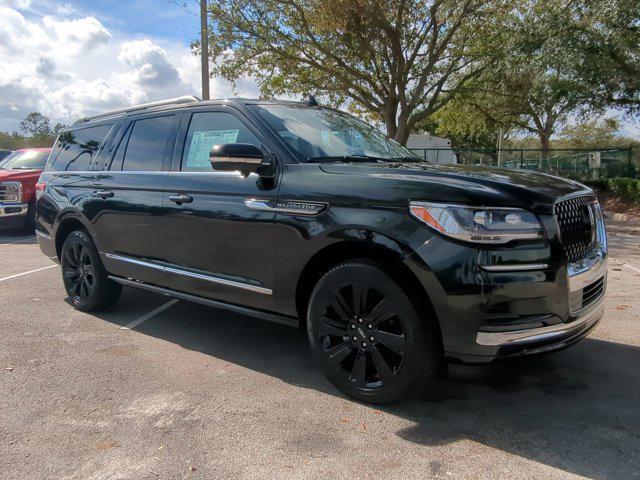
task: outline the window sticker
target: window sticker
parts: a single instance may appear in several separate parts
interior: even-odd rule
[[[189,149],[187,160],[187,168],[207,168],[211,166],[209,155],[212,147],[217,144],[230,143],[236,143],[239,135],[239,129],[233,130],[201,131],[194,132]]]

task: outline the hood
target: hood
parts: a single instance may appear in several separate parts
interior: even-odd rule
[[[374,162],[370,163],[321,164],[322,171],[333,174],[370,176],[371,180],[385,178],[403,183],[406,196],[412,200],[426,200],[455,203],[479,204],[490,206],[510,206],[549,211],[558,198],[580,192],[591,193],[590,189],[579,182],[537,172],[482,166],[454,165],[437,165],[421,162]]]
[[[42,172],[43,171],[39,169],[23,170],[6,170],[0,169],[0,181],[37,181],[37,180]]]

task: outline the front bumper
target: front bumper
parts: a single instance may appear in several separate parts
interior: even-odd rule
[[[28,208],[28,204],[0,204],[0,228],[7,228],[11,229],[16,228],[22,228],[25,224]]]
[[[515,354],[537,353],[562,348],[584,337],[598,322],[603,317],[604,307],[602,299],[586,313],[571,322],[524,330],[505,332],[478,332],[476,340],[478,344],[487,346],[500,347],[499,356],[509,356]]]
[[[528,353],[537,347],[545,347],[544,349],[562,348],[569,339],[576,341],[588,333],[602,317],[604,308],[603,302],[606,286],[607,265],[606,252],[602,249],[598,249],[584,259],[568,265],[567,271],[570,302],[571,317],[565,322],[521,330],[494,332],[479,331],[475,342],[481,346],[500,347],[499,353],[506,354],[518,352],[523,353]],[[584,293],[592,285],[597,285],[601,281],[601,287],[586,299]]]
[[[28,210],[28,204],[0,204],[0,219],[7,217],[22,216],[26,215]]]

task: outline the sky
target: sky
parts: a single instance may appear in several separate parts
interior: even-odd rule
[[[20,120],[30,112],[37,111],[49,117],[52,123],[70,124],[79,117],[129,105],[189,94],[201,96],[200,59],[191,53],[189,44],[199,36],[199,5],[193,0],[0,0],[0,131],[17,131]],[[254,82],[245,79],[233,90],[228,82],[211,79],[211,98],[234,96],[257,97],[258,89]]]
[[[69,124],[80,117],[130,105],[190,94],[201,96],[200,59],[191,53],[189,44],[199,36],[199,6],[195,0],[0,0],[0,131],[9,132],[18,130],[20,121],[28,113],[37,111],[49,117],[52,125],[58,123]],[[215,78],[210,81],[211,99],[232,96],[257,97],[259,93],[256,83],[246,78],[234,88],[227,82]],[[622,134],[640,139],[640,125],[632,120],[622,119]],[[606,116],[619,116],[618,112],[610,111]]]

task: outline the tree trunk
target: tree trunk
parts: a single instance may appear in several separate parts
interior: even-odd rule
[[[397,120],[397,130],[395,138],[401,145],[406,145],[409,135],[414,124],[414,122],[409,122],[410,117],[409,112],[405,109],[401,110]]]
[[[549,154],[550,146],[550,138],[551,134],[549,132],[543,131],[539,131],[538,133],[540,141],[542,152],[542,157],[546,158]]]

